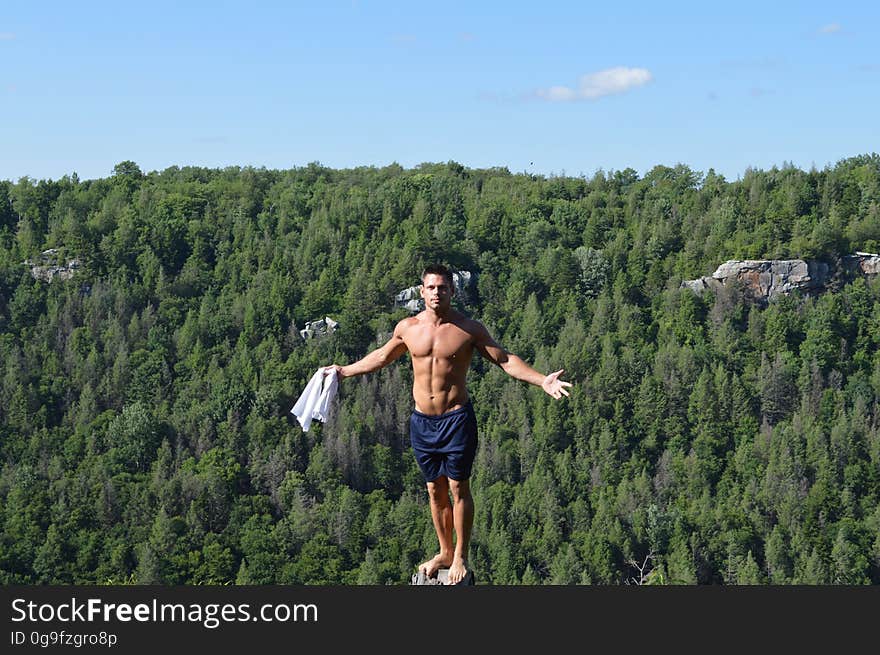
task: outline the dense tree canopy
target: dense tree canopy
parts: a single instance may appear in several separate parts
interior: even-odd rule
[[[579,177],[544,177],[448,164],[336,170],[314,164],[290,170],[177,167],[146,173],[133,161],[120,162],[108,178],[0,181],[0,580],[5,584],[128,582],[174,584],[401,584],[436,546],[423,484],[407,443],[412,374],[406,357],[377,373],[343,383],[331,420],[304,434],[288,411],[318,365],[352,362],[382,342],[407,310],[394,308],[394,294],[416,283],[421,266],[437,260],[476,274],[476,287],[457,307],[485,323],[497,341],[546,372],[564,367],[573,391],[562,403],[476,359],[468,381],[481,430],[472,483],[477,509],[470,556],[480,583],[880,584],[880,281],[841,281],[834,292],[811,298],[790,295],[760,310],[731,290],[699,297],[678,286],[733,258],[808,257],[835,263],[844,253],[880,250],[880,155],[854,156],[824,170],[748,170],[737,182],[682,166],[657,166],[642,177],[630,169]],[[80,262],[70,279],[36,280],[24,261],[47,265]],[[340,330],[325,338],[300,339],[304,323],[326,315],[340,322]]]

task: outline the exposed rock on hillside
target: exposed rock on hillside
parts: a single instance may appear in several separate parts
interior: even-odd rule
[[[716,290],[722,286],[739,284],[749,299],[763,306],[778,295],[787,295],[795,291],[808,295],[821,293],[827,290],[832,281],[842,272],[849,277],[856,275],[868,277],[880,274],[880,255],[858,252],[843,258],[838,271],[824,261],[795,259],[791,260],[729,260],[720,265],[712,275],[681,282],[681,288],[688,288],[699,295],[707,289]]]
[[[52,262],[58,258],[58,249],[48,249],[41,253],[39,262],[35,262],[28,259],[21,263],[30,268],[31,275],[35,279],[43,280],[51,283],[53,279],[57,278],[63,280],[71,279],[80,265],[79,259],[68,259],[64,265]]]
[[[306,322],[304,329],[300,330],[300,335],[304,340],[316,337],[326,336],[336,331],[339,323],[328,317],[314,321]]]

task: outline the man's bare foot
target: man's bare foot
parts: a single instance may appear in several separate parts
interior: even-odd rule
[[[447,579],[447,585],[455,585],[465,578],[468,572],[467,562],[462,558],[456,556],[449,567]]]
[[[453,558],[450,556],[446,556],[441,553],[439,553],[431,559],[419,565],[418,569],[420,572],[424,572],[425,576],[429,578],[434,576],[440,568],[447,567],[453,562]]]

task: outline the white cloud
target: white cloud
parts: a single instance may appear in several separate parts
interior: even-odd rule
[[[6,32],[0,32],[0,41],[4,41],[13,40],[17,37],[14,33]]]
[[[823,26],[819,30],[821,34],[831,34],[840,32],[842,28],[840,24],[835,22],[836,23],[831,23]]]
[[[539,91],[539,95],[551,101],[569,101],[577,99],[577,92],[568,87],[560,86],[554,86],[547,89],[543,89]]]
[[[604,96],[623,93],[637,87],[642,86],[652,80],[653,76],[647,69],[641,68],[615,67],[582,76],[579,80],[576,88],[564,86],[555,86],[537,90],[537,96],[552,102],[559,102],[579,100],[594,100]]]

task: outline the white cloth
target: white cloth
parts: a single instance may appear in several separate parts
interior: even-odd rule
[[[296,416],[304,432],[308,432],[312,420],[317,420],[325,422],[329,413],[330,404],[336,395],[338,388],[338,376],[335,369],[331,369],[325,374],[325,370],[322,366],[312,377],[293,407],[290,411]]]

